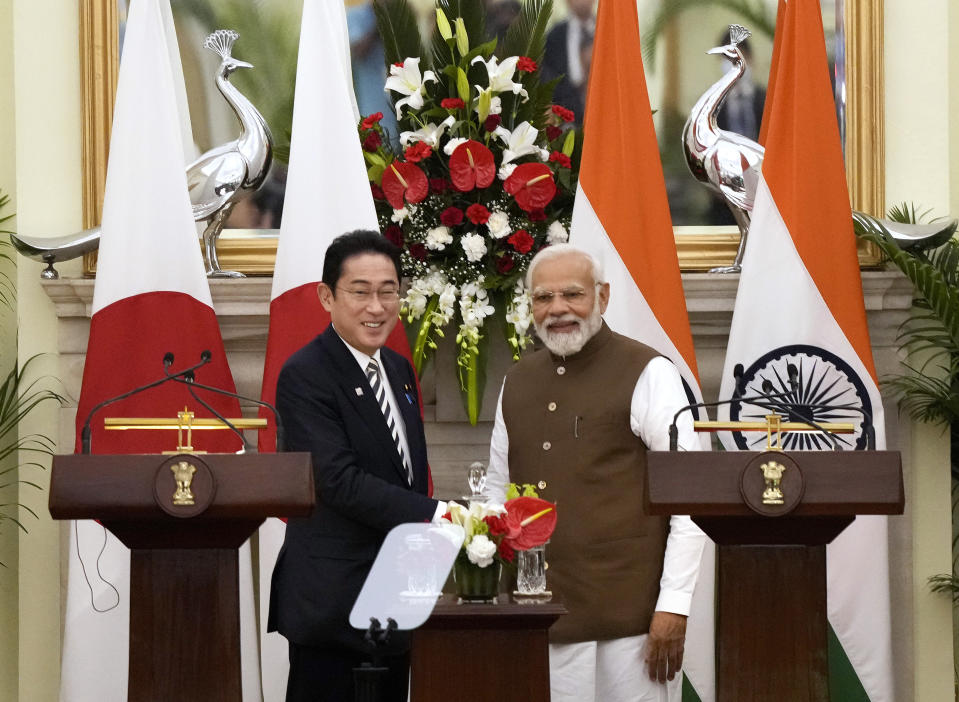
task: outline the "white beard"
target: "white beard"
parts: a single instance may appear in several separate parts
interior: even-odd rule
[[[595,299],[593,308],[588,316],[584,319],[570,313],[558,316],[550,316],[544,319],[541,324],[534,322],[535,329],[537,334],[549,351],[558,356],[565,357],[579,352],[592,337],[598,332],[602,325],[602,317],[599,307],[599,299],[598,294]],[[558,322],[575,322],[577,326],[576,330],[568,332],[549,332],[549,325]]]

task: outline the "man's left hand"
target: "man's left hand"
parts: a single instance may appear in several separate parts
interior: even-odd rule
[[[682,665],[687,616],[661,611],[657,611],[653,614],[644,653],[644,657],[648,673],[651,680],[662,683],[673,680]]]

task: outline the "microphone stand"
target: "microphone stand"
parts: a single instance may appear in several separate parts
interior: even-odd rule
[[[238,430],[234,424],[209,404],[200,398],[194,390],[194,384],[195,376],[192,371],[176,375],[183,375],[179,377],[169,374],[168,367],[173,363],[173,353],[168,353],[164,359],[164,371],[169,379],[182,384],[186,385],[189,393],[194,400],[227,426],[241,441],[241,453],[247,453],[250,447],[243,433]],[[212,356],[208,350],[201,353],[201,360],[204,356],[209,360]]]

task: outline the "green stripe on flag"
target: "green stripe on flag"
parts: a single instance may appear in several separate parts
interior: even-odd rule
[[[683,673],[682,686],[682,702],[701,702],[701,698],[693,687],[687,676]]]
[[[828,627],[828,657],[830,700],[834,702],[869,702],[869,698],[830,623]]]

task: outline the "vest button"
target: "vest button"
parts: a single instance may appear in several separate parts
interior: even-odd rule
[[[557,404],[554,402],[550,402],[547,407],[549,412],[553,412],[557,409]]]
[[[547,451],[551,449],[551,442],[547,441],[546,440],[543,444],[543,449]]]
[[[564,366],[561,366],[557,367],[556,371],[558,375],[562,375],[565,374],[566,370]]]

